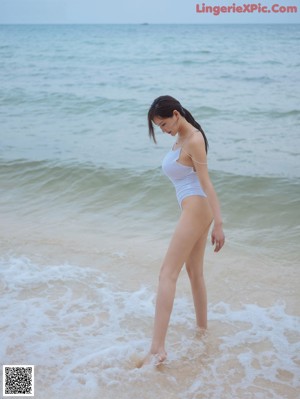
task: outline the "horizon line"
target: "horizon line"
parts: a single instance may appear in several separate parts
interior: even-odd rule
[[[140,25],[144,26],[157,25],[285,25],[289,24],[294,25],[299,25],[300,22],[239,22],[201,22],[203,23],[197,22],[171,22],[167,23],[163,22],[0,22],[0,25]]]

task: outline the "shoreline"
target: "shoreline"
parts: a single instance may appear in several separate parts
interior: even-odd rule
[[[26,223],[22,224],[20,220],[13,226],[9,218],[3,218],[4,225],[11,227],[0,234],[1,246],[1,258],[27,258],[34,263],[48,265],[61,265],[66,264],[78,267],[88,267],[99,271],[122,283],[124,288],[138,289],[144,285],[150,285],[155,292],[161,263],[169,242],[170,232],[166,232],[165,239],[159,239],[149,232],[144,234],[137,233],[132,237],[112,231],[98,234],[94,232],[86,233],[86,226],[84,231],[74,231],[73,226],[65,226],[65,230],[45,229],[41,230],[40,226],[35,226],[30,229]],[[291,314],[300,316],[298,304],[299,298],[298,290],[299,280],[297,273],[297,265],[292,258],[281,262],[275,257],[271,257],[266,254],[262,255],[258,250],[256,254],[249,248],[236,246],[228,240],[221,253],[215,254],[208,237],[205,259],[205,272],[208,289],[208,299],[213,303],[219,302],[225,299],[234,306],[241,306],[252,303],[262,306],[271,306],[280,301],[285,302],[287,311]],[[190,295],[190,290],[185,268],[183,268],[178,284],[178,291],[185,295]]]

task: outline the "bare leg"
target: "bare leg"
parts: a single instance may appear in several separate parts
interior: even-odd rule
[[[209,227],[208,227],[205,233],[200,238],[196,243],[186,263],[186,267],[190,280],[192,291],[194,303],[197,324],[199,328],[203,329],[207,329],[207,298],[205,282],[203,272],[203,265],[204,255]]]
[[[165,342],[166,335],[174,300],[178,276],[185,262],[188,258],[199,239],[206,233],[211,222],[211,211],[209,207],[207,199],[196,196],[191,196],[184,200],[184,204],[181,216],[172,238],[160,271],[159,283],[157,296],[153,337],[150,352],[144,361],[144,364],[150,362],[151,356],[155,355],[158,363],[162,362],[166,359]]]

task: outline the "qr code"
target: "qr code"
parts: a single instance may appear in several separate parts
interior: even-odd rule
[[[34,396],[34,365],[3,365],[3,396]]]

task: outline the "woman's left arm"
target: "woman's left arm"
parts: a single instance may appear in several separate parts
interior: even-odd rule
[[[187,149],[188,150],[201,185],[203,189],[206,194],[213,213],[214,220],[214,224],[211,236],[212,243],[215,247],[214,251],[217,252],[222,248],[225,242],[225,236],[223,232],[223,224],[219,200],[216,193],[210,178],[207,165],[207,160],[204,142],[203,138],[199,135],[195,135],[195,139],[191,140],[190,144]]]

